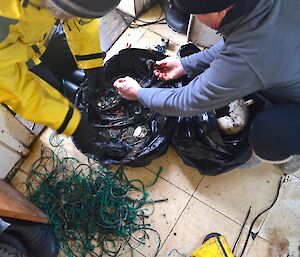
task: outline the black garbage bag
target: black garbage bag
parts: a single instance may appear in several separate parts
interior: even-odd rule
[[[131,48],[122,50],[105,63],[105,73],[106,89],[102,96],[97,97],[97,107],[92,107],[85,99],[84,94],[78,94],[76,104],[80,111],[82,116],[88,115],[89,122],[99,131],[99,136],[97,139],[99,146],[97,154],[85,149],[84,153],[104,164],[125,164],[129,166],[143,166],[148,164],[154,159],[164,154],[167,150],[172,135],[176,126],[177,118],[164,116],[154,112],[134,101],[128,101],[120,97],[117,92],[112,86],[115,80],[121,77],[130,76],[137,80],[143,87],[182,87],[185,79],[179,81],[163,82],[153,75],[155,61],[165,58],[166,56],[155,51],[142,49],[135,49]],[[80,151],[82,148],[79,142],[73,141]]]
[[[242,164],[249,159],[251,155],[251,151],[247,142],[247,138],[246,136],[233,140],[223,140],[219,130],[215,115],[212,113],[204,113],[206,114],[185,118],[180,118],[179,121],[176,132],[172,139],[172,145],[183,160],[185,164],[195,167],[204,175],[217,175],[235,168]]]
[[[250,99],[254,102],[249,107],[249,119],[246,126],[239,133],[232,135],[224,134],[220,128],[220,126],[217,121],[218,114],[224,111],[224,108],[214,111],[191,117],[183,118],[179,118],[175,134],[172,138],[172,145],[183,160],[185,164],[195,167],[204,175],[215,176],[236,168],[247,161],[251,157],[252,151],[249,145],[248,140],[249,129],[252,121],[256,113],[257,113],[271,104],[267,99],[258,93],[245,97],[245,101]]]
[[[98,142],[101,150],[95,153],[84,150],[85,154],[89,155],[103,164],[124,164],[130,166],[142,166],[146,165],[166,152],[170,142],[186,164],[197,168],[204,175],[218,175],[233,169],[246,162],[251,157],[251,150],[248,143],[248,134],[251,121],[255,114],[264,108],[267,102],[261,94],[253,94],[244,100],[254,99],[254,104],[249,107],[250,117],[246,127],[240,132],[234,135],[226,135],[222,133],[217,122],[218,115],[225,110],[218,110],[185,118],[181,117],[177,118],[164,116],[154,112],[136,102],[126,100],[121,98],[112,86],[115,80],[121,77],[130,76],[137,80],[144,87],[183,87],[189,82],[187,76],[175,81],[162,82],[153,75],[154,64],[156,60],[160,60],[166,57],[165,55],[154,51],[142,49],[124,49],[105,63],[106,77],[106,88],[104,94],[97,99],[97,107],[93,109],[82,93],[76,95],[76,105],[80,110],[82,116],[88,116],[89,121],[99,132]],[[181,58],[200,50],[192,44],[182,46],[178,54]],[[75,145],[81,150],[81,146],[75,141]]]
[[[233,135],[224,134],[218,122],[218,118],[222,117],[222,114],[226,115],[229,110],[228,105],[217,110],[191,117],[179,117],[176,129],[171,142],[176,151],[187,165],[197,168],[202,174],[212,176],[218,175],[229,171],[239,166],[247,161],[251,157],[252,151],[248,142],[248,135],[250,126],[255,114],[259,112],[263,109],[272,105],[271,102],[258,92],[245,97],[245,101],[252,99],[254,103],[248,107],[248,119],[247,124],[240,132]],[[200,49],[192,43],[189,43],[180,47],[178,54],[180,58],[200,51]]]

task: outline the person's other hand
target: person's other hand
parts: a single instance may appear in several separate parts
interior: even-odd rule
[[[125,76],[127,77],[117,79],[114,83],[113,86],[117,89],[120,96],[128,100],[137,100],[137,92],[141,87],[139,83],[135,80],[132,78],[128,76]]]
[[[186,74],[186,72],[183,67],[179,59],[170,57],[168,57],[164,59],[156,62],[154,73],[155,76],[160,77],[158,78],[164,81],[178,79]]]

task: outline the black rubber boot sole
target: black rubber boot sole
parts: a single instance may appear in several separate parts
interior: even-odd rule
[[[160,5],[164,12],[167,24],[174,31],[180,33],[186,34],[188,26],[189,18],[189,14],[182,13],[175,5],[172,0],[159,0]]]

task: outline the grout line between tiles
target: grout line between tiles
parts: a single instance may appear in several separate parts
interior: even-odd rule
[[[180,218],[183,214],[189,203],[193,197],[193,196],[189,194],[190,196],[190,197],[186,204],[184,208],[178,217],[174,225],[171,229],[169,233],[164,241],[161,246],[158,252],[158,254],[168,239],[173,230],[180,219]],[[196,191],[198,187],[202,181],[204,177],[205,176],[203,176],[197,186],[193,193],[193,195]],[[183,190],[182,190],[182,191],[186,192]],[[170,183],[169,180],[168,182]]]
[[[300,176],[298,177],[297,175],[291,174],[293,177],[299,180],[300,180]]]
[[[195,199],[196,198],[195,195],[196,192],[200,186],[205,177],[205,176],[204,174],[200,181],[198,185],[194,191],[192,195]]]
[[[199,199],[193,194],[193,197],[207,206],[221,214],[226,217],[238,224],[242,226],[242,224],[238,221],[237,221],[230,217],[218,210],[211,206],[205,202]],[[265,217],[258,228],[257,232],[259,233],[260,229],[261,231],[262,226],[266,219],[270,211],[269,209],[262,217]],[[244,226],[246,227],[245,228],[249,230],[250,229],[249,224]],[[204,176],[200,183],[203,181],[203,180],[205,176]],[[199,184],[197,188],[198,189],[200,185],[201,184]],[[264,240],[268,241],[267,239]]]
[[[194,196],[192,196],[193,198],[202,203],[211,209],[217,212],[227,218],[239,225],[242,226],[242,224],[230,217],[223,213],[211,206],[199,199]],[[250,229],[245,226],[245,228],[249,230]]]
[[[133,47],[134,49],[135,45],[137,45],[139,41],[143,38],[144,34],[148,31],[148,28],[144,28],[144,31],[143,32],[139,37],[137,41],[136,40],[132,47]]]
[[[261,223],[260,227],[259,228],[257,234],[258,232],[258,236],[260,232],[263,226],[263,225],[268,217],[269,213],[271,210],[272,209],[268,210],[265,216],[265,217]],[[266,238],[261,235],[260,236],[261,238],[270,243],[273,243],[271,242]]]
[[[157,35],[161,37],[164,37],[164,35],[159,34],[156,32],[151,30],[150,27],[146,30]],[[182,45],[180,44],[179,44],[173,41],[168,38],[170,40],[168,41],[178,46]],[[174,51],[174,54],[176,54],[176,51]]]
[[[193,196],[191,196],[195,199],[204,204],[208,207],[214,210],[225,217],[229,219],[235,223],[240,226],[241,226],[243,225],[238,222],[234,220],[228,216],[209,205]],[[259,234],[260,231],[262,227],[262,225],[266,219],[268,215],[270,210],[265,214],[264,213],[265,217],[257,232],[258,232],[257,236],[258,236],[264,240],[271,244],[272,242],[269,241],[265,238],[260,235]],[[245,229],[249,231],[250,228],[249,228],[245,226],[244,229]],[[254,240],[253,241],[254,243]]]
[[[259,238],[264,241],[268,243],[271,243],[269,242],[263,238],[261,236],[257,235],[254,240],[253,240],[249,242],[248,243],[248,244],[245,250],[246,250],[244,256],[247,257],[248,255],[248,254],[253,246],[256,239]],[[236,254],[234,255],[237,257],[239,256]],[[243,243],[242,246],[244,246]],[[240,255],[241,253],[238,254]],[[240,250],[241,252],[241,249]]]
[[[168,239],[170,235],[179,221],[185,210],[190,202],[192,198],[194,198],[195,197],[191,196],[187,203],[185,207],[179,216],[177,220],[172,228],[164,241],[161,246],[158,252],[159,253]],[[273,243],[269,241],[263,237],[261,235],[257,234],[256,238],[249,243],[248,244],[248,249],[247,253],[249,252],[255,241],[255,239],[260,238],[260,239],[265,241],[270,244],[272,244]],[[241,226],[240,224],[231,219],[225,215],[219,212],[222,215],[228,218],[234,222]],[[141,255],[145,256],[144,254],[137,250],[134,250],[140,253]],[[249,230],[249,229],[245,227],[244,226],[244,230],[250,231]],[[195,198],[197,200],[201,202],[201,201]],[[208,206],[208,207],[212,208],[209,206]]]
[[[186,206],[184,208],[178,217],[174,225],[171,229],[163,243],[162,243],[160,248],[158,252],[158,254],[168,239],[170,235],[180,219],[184,212],[190,202],[192,198],[192,194],[187,202]]]
[[[136,249],[134,249],[133,251],[133,255],[134,257],[134,252],[137,252],[143,256],[147,257],[145,256],[147,255],[145,255]],[[120,256],[124,256],[125,257],[124,254],[128,253],[127,252],[125,253],[120,255]]]
[[[189,199],[189,203],[192,198],[193,198],[202,203],[211,209],[217,212],[223,216],[227,218],[235,223],[242,228],[242,224],[241,224],[238,222],[229,217],[223,213],[214,208],[210,206],[204,202],[200,200],[193,196]],[[272,243],[270,242],[261,236],[262,235],[257,234],[256,238],[253,240],[249,243],[248,242],[248,246],[250,244],[249,248],[248,249],[248,253],[249,251],[252,246],[254,242],[257,237],[258,237],[269,243]],[[243,229],[243,230],[247,230],[249,233],[249,228],[247,228],[246,225]],[[258,230],[258,234],[262,226],[262,224],[261,224]],[[238,236],[239,235],[236,235],[236,239]],[[264,220],[266,219],[267,215],[266,216]],[[201,182],[203,180],[202,178]],[[201,183],[200,181],[199,185]],[[173,229],[172,227],[172,229],[171,232]]]
[[[179,187],[173,183],[166,179],[161,176],[158,177],[160,178],[174,186],[178,189],[179,189],[185,193],[191,196],[194,194],[197,189],[199,185],[203,179],[204,176],[202,177],[199,183],[196,187],[196,188],[192,194]],[[146,167],[143,167],[152,173],[156,175],[157,175],[157,172],[155,172],[150,169]]]
[[[21,168],[18,168],[16,173],[15,174],[12,178],[11,180],[16,176],[18,172],[22,172],[27,175],[28,175],[30,174]]]
[[[205,176],[203,175],[199,182],[192,195],[193,198],[194,196],[194,195],[200,185],[204,179]]]

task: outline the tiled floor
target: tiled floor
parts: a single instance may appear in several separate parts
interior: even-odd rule
[[[145,184],[150,183],[154,178],[159,166],[163,166],[164,170],[155,185],[149,188],[150,198],[155,199],[168,198],[167,202],[156,204],[154,213],[150,217],[150,223],[160,234],[162,244],[158,256],[188,256],[193,250],[199,246],[206,235],[211,232],[218,232],[224,235],[232,247],[238,235],[250,206],[252,209],[249,220],[252,221],[255,216],[269,206],[275,197],[278,184],[282,175],[281,171],[275,166],[268,164],[261,164],[255,168],[242,170],[238,169],[217,177],[209,177],[201,175],[198,170],[185,165],[174,150],[170,147],[169,151],[165,155],[143,168],[127,168],[126,172],[129,177],[141,179]],[[259,218],[252,232],[259,232],[254,241],[251,237],[244,256],[251,257],[300,257],[300,231],[300,171],[294,175],[287,177],[280,192],[278,201],[272,209]],[[179,45],[185,42],[185,36],[173,32],[165,25],[152,25],[148,27],[126,30],[108,53],[108,58],[127,46],[126,43],[130,43],[134,47],[150,47],[159,42],[161,36],[171,39],[170,48],[167,53],[172,54],[178,49]],[[51,130],[47,129],[32,147],[32,152],[13,179],[12,184],[18,188],[21,192],[25,193],[24,182],[33,162],[39,158],[39,152],[42,144],[49,146],[48,140]],[[158,239],[154,234],[143,247],[138,248],[134,256],[154,256],[158,243]],[[87,160],[73,145],[70,139],[65,139],[64,145],[69,154],[82,160]],[[142,20],[155,20],[162,12],[157,5],[143,16]],[[235,252],[237,257],[240,253],[250,226],[248,221]]]

